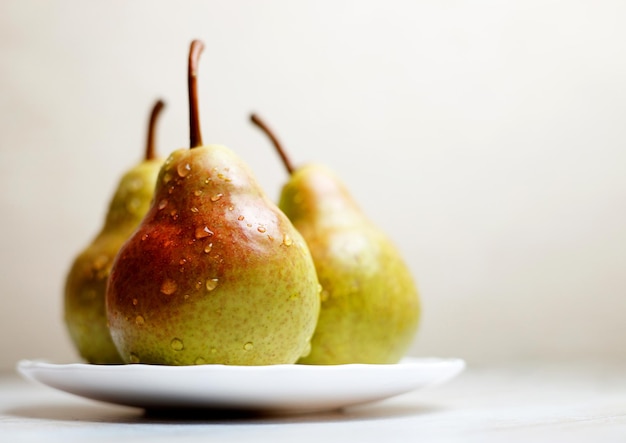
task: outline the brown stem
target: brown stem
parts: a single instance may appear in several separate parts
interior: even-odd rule
[[[291,162],[281,144],[276,137],[273,131],[265,124],[261,118],[257,115],[253,113],[250,116],[251,121],[265,133],[269,137],[281,158],[285,167],[289,174],[293,174],[294,170],[295,170]]]
[[[190,148],[198,147],[202,145],[202,139],[199,118],[197,84],[197,76],[199,57],[204,48],[204,44],[199,40],[193,40],[190,47],[188,66],[188,83],[189,105],[190,139]]]
[[[152,160],[156,158],[155,141],[155,132],[156,122],[161,112],[165,105],[163,101],[159,99],[154,105],[152,109],[149,121],[148,128],[146,147],[145,156],[145,160]]]

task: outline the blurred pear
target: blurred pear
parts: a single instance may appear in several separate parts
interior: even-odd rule
[[[154,136],[157,118],[165,105],[160,99],[154,106],[149,120],[145,159],[124,174],[110,203],[104,226],[92,242],[74,260],[66,280],[64,299],[64,312],[65,322],[72,340],[81,357],[89,363],[102,364],[112,364],[123,362],[110,336],[105,309],[105,296],[107,283],[113,261],[121,246],[133,233],[147,212],[153,197],[156,179],[163,160],[155,157]]]
[[[388,364],[398,362],[405,353],[413,340],[420,318],[420,306],[417,289],[410,271],[396,248],[385,234],[367,218],[338,177],[325,166],[314,164],[294,168],[275,135],[258,116],[252,115],[251,120],[269,136],[281,157],[290,176],[281,193],[279,205],[305,239],[313,256],[319,280],[322,286],[320,315],[309,355],[298,361],[304,364],[342,364],[357,363]]]

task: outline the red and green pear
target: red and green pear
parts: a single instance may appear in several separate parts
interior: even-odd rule
[[[193,41],[189,55],[190,148],[179,149],[171,154],[159,172],[153,204],[139,227],[121,249],[113,265],[107,292],[107,312],[112,338],[125,362],[170,365],[218,364],[237,365],[264,365],[293,363],[308,352],[320,309],[320,289],[312,258],[304,240],[289,220],[265,194],[248,166],[231,150],[221,145],[203,145],[199,121],[196,79],[199,56],[203,48],[202,42]]]

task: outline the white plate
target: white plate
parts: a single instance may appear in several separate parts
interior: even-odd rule
[[[164,366],[139,364],[121,365],[61,364],[25,360],[18,363],[17,369],[23,376],[59,390],[95,400],[153,410],[187,408],[196,408],[283,413],[297,413],[329,410],[376,401],[411,391],[443,383],[460,373],[465,367],[464,361],[459,359],[420,359],[408,358],[397,364],[389,365],[357,364],[326,366],[291,365],[251,366],[200,365],[196,366]]]

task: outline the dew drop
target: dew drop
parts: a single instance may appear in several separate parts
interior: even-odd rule
[[[207,290],[208,291],[212,291],[216,288],[218,284],[218,279],[216,278],[212,278],[214,279],[208,279],[206,282],[205,286]]]
[[[168,204],[168,200],[167,199],[163,199],[159,202],[158,207],[158,209],[161,210],[165,208]]]
[[[222,173],[218,173],[217,176],[222,180],[227,182],[231,182],[231,179],[229,177]]]
[[[232,205],[228,207],[229,211],[233,211],[234,210],[234,206]]]
[[[257,227],[258,232],[262,233],[266,232],[266,228],[262,225]]]
[[[239,222],[240,221],[244,220],[245,217],[242,215],[241,214],[238,218]]]
[[[144,234],[141,239],[143,241],[145,241],[149,236],[149,234]]]
[[[135,354],[134,353],[130,353],[129,358],[130,363],[132,363],[136,364],[140,362],[140,361],[139,357]]]
[[[127,210],[132,213],[136,213],[139,208],[140,208],[141,204],[141,200],[138,198],[132,198],[127,202],[126,206]]]
[[[214,243],[209,243],[209,244],[205,246],[204,251],[206,253],[207,253],[211,252],[213,244]]]
[[[171,174],[168,172],[164,174],[163,179],[163,183],[165,184],[169,183],[172,179],[173,178]]]
[[[135,323],[139,326],[143,325],[145,322],[144,316],[138,315],[135,320]]]
[[[179,264],[182,265],[184,265],[187,261],[187,259],[183,258],[179,260]]]
[[[180,351],[184,349],[184,346],[183,341],[177,338],[173,338],[170,343],[170,347],[175,351]]]
[[[174,186],[171,186],[168,191],[169,194],[172,194],[175,188]]]
[[[202,195],[203,191],[198,189],[198,191],[197,189],[194,193],[195,196],[199,196]]]
[[[290,246],[293,244],[293,240],[291,238],[288,234],[284,234],[283,239],[283,244],[286,246]]]
[[[185,177],[190,173],[191,169],[191,165],[188,163],[179,163],[177,166],[177,172],[180,177]]]
[[[194,360],[195,365],[202,365],[206,364],[206,360],[204,358],[200,357],[199,357]]]
[[[93,263],[93,269],[97,271],[101,270],[105,267],[109,260],[107,256],[105,255],[101,255],[97,256]]]
[[[252,227],[252,224],[251,223],[247,223],[247,227]]]
[[[219,200],[223,197],[223,194],[219,193],[214,195],[209,199],[213,202],[215,202]]]
[[[247,351],[249,351],[253,349],[253,344],[252,342],[248,342],[244,344],[243,349]]]
[[[320,298],[321,302],[325,302],[326,301],[330,298],[330,294],[329,291],[325,290],[323,290],[320,294]]]
[[[106,268],[99,271],[98,270],[97,276],[96,274],[97,279],[102,280],[106,279],[108,277],[110,270]]]
[[[200,289],[202,286],[202,281],[198,280],[195,285],[196,289]]]
[[[134,298],[133,298],[132,302],[133,306],[137,306],[138,302],[138,299]]]
[[[170,295],[174,293],[177,289],[177,285],[175,281],[171,279],[166,279],[162,284],[161,288],[161,292],[167,295]]]
[[[195,236],[197,240],[198,239],[209,237],[214,235],[214,234],[208,227],[204,226],[205,227],[200,227],[196,228],[195,232]]]
[[[140,189],[143,185],[143,181],[141,178],[135,177],[130,181],[128,186],[131,191],[136,191]]]
[[[199,209],[196,207],[192,207],[190,210],[192,211],[190,212],[197,213],[199,212]]]
[[[189,299],[190,295],[189,297],[189,294],[186,294],[182,297],[186,300]]]

